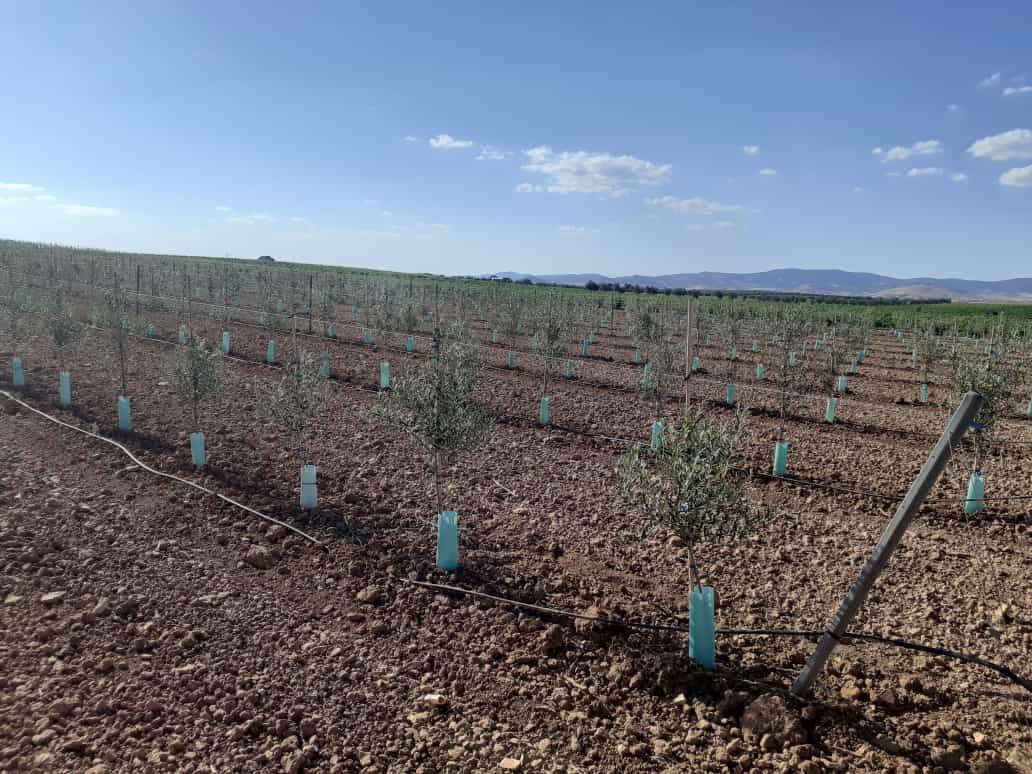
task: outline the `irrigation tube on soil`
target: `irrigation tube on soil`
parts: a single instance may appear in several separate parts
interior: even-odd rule
[[[269,522],[282,526],[325,550],[325,546],[321,541],[289,524],[262,513],[227,496],[214,491],[194,482],[179,477],[172,474],[156,470],[140,460],[126,447],[118,442],[100,435],[87,431],[56,418],[20,400],[4,390],[0,390],[0,395],[12,401],[34,413],[58,425],[114,446],[123,452],[134,463],[145,471],[157,476],[172,480],[202,492],[216,497],[231,505]]]
[[[588,615],[567,610],[528,603],[456,586],[398,577],[399,581],[420,587],[484,599],[513,607],[576,620],[586,620],[616,627],[689,634],[689,627],[673,624],[642,622]],[[915,643],[892,637],[847,632],[841,635],[841,640],[890,645],[901,649],[943,656],[967,663],[979,665],[996,672],[1032,693],[1032,681],[1018,674],[1006,666],[977,657],[938,647]],[[820,630],[776,629],[745,629],[728,628],[715,630],[714,634],[722,636],[759,636],[815,638],[826,633]]]

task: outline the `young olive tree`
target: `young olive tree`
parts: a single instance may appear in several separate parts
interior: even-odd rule
[[[721,308],[719,316],[716,320],[714,326],[725,353],[725,376],[728,384],[733,384],[735,379],[735,362],[739,340],[741,333],[741,322],[734,309],[733,304],[729,304],[727,308]]]
[[[942,340],[938,337],[933,329],[928,329],[920,332],[916,337],[913,346],[922,377],[922,382],[927,385],[935,367],[943,360],[944,349]]]
[[[438,514],[444,512],[443,479],[446,467],[486,443],[493,431],[493,420],[488,410],[477,401],[474,394],[481,366],[478,350],[465,329],[456,323],[445,337],[435,333],[432,356],[417,368],[397,378],[389,391],[380,392],[373,414],[374,418],[404,435],[410,444],[425,455],[432,471],[435,502]]]
[[[668,528],[684,541],[689,555],[688,578],[690,586],[701,587],[696,556],[696,547],[699,542],[738,538],[747,533],[760,520],[760,511],[750,499],[745,483],[732,470],[733,463],[745,443],[744,412],[738,411],[728,420],[709,418],[700,406],[689,406],[680,424],[671,423],[663,428],[659,446],[655,449],[635,444],[621,458],[618,470],[621,496],[650,526]]]
[[[545,309],[535,318],[535,332],[531,343],[533,351],[543,358],[543,371],[542,398],[547,396],[551,372],[557,359],[561,357],[565,350],[564,334],[566,327],[566,319],[561,302],[554,293],[549,295]]]
[[[128,397],[127,384],[127,374],[131,327],[128,309],[128,302],[119,277],[115,274],[111,285],[106,292],[100,312],[100,324],[109,331],[119,372],[120,395]]]
[[[526,299],[517,291],[511,291],[502,298],[501,317],[502,331],[511,349],[515,349],[516,340],[521,331]]]
[[[287,433],[295,443],[295,450],[302,465],[309,461],[310,450],[308,445],[326,401],[327,383],[321,372],[321,362],[309,352],[295,350],[298,354],[285,368],[285,372],[280,379],[265,383],[255,382],[257,412],[260,419],[267,423],[275,425]]]
[[[51,340],[55,355],[58,360],[60,370],[64,372],[66,355],[79,339],[81,332],[81,326],[72,314],[68,307],[63,289],[59,287],[54,290],[51,301],[46,311],[46,324]]]
[[[776,359],[777,370],[776,383],[778,419],[778,441],[784,441],[786,420],[806,399],[806,394],[813,386],[812,374],[806,363],[806,354],[802,349],[811,328],[810,319],[800,310],[789,305],[782,309],[778,309],[773,323],[774,335],[773,353]]]
[[[969,391],[979,392],[983,398],[983,405],[975,419],[975,432],[969,434],[974,450],[973,471],[979,472],[986,457],[997,441],[1000,419],[1005,415],[1025,381],[1026,367],[1020,358],[1008,358],[1008,342],[996,342],[989,354],[978,353],[968,354],[956,352],[950,358],[950,382],[951,408],[957,406],[964,395]]]
[[[7,326],[7,332],[10,343],[12,355],[17,355],[21,344],[28,330],[34,308],[32,300],[26,289],[17,285],[13,261],[8,268],[8,281],[3,303]]]
[[[654,419],[660,420],[664,401],[672,394],[676,383],[684,378],[680,368],[684,352],[680,342],[669,335],[667,327],[658,317],[652,339],[646,342],[644,348],[647,363],[651,369],[648,380],[643,382],[643,391],[645,398],[652,401],[654,406]]]
[[[199,410],[202,403],[216,394],[219,388],[219,370],[222,363],[220,353],[214,348],[209,348],[205,340],[192,340],[176,352],[174,369],[175,387],[177,394],[182,401],[189,404],[192,412],[194,430],[199,432]]]

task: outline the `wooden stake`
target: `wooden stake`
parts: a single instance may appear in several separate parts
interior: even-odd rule
[[[801,696],[809,692],[833,651],[864,603],[871,589],[902,538],[906,530],[951,457],[953,447],[959,442],[983,404],[983,397],[975,392],[967,392],[923,467],[884,532],[873,554],[844,598],[839,609],[827,627],[814,652],[792,687],[792,693]]]

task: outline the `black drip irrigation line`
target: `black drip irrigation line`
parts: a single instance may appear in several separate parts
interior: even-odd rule
[[[400,581],[416,586],[484,599],[514,607],[572,619],[585,620],[616,627],[689,634],[689,627],[672,624],[659,624],[587,615],[566,610],[517,601],[504,597],[450,585],[408,579],[401,577]],[[898,648],[937,655],[964,662],[978,665],[996,672],[1032,693],[1032,681],[1016,673],[1008,667],[974,656],[934,646],[911,642],[896,638],[858,633],[845,633],[837,638],[843,641],[856,641],[890,645]],[[823,636],[828,630],[756,629],[731,629],[715,629],[715,634],[723,636],[788,637],[814,638]]]

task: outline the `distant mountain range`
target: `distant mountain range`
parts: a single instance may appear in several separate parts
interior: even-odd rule
[[[952,298],[958,300],[1032,301],[1032,277],[993,281],[925,277],[897,278],[878,274],[837,270],[810,270],[789,268],[753,273],[702,272],[652,276],[634,275],[613,277],[597,274],[532,275],[514,272],[501,272],[490,276],[518,281],[527,280],[539,284],[557,284],[582,286],[588,283],[615,283],[658,287],[715,290],[758,290],[839,295],[911,298]]]

